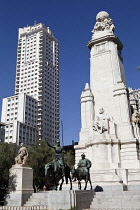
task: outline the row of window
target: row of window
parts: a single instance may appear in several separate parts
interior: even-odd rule
[[[12,103],[8,104],[8,108],[10,106],[18,105],[18,102],[14,103]]]
[[[8,112],[19,109],[16,107],[12,108],[9,109],[9,107],[7,110]]]
[[[8,122],[10,121],[17,120],[17,117],[9,119],[5,120]]]

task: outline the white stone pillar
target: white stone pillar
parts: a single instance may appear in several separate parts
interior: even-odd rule
[[[85,143],[87,143],[89,139],[90,131],[92,128],[93,121],[94,117],[94,99],[89,86],[87,82],[85,86],[85,91],[82,92],[81,97],[81,124],[80,139],[79,144],[85,145]]]

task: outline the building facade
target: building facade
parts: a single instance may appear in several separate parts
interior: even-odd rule
[[[5,135],[5,131],[4,126],[5,128],[5,123],[0,122],[0,143],[4,143]]]
[[[6,123],[5,130],[5,142],[11,143],[15,143],[20,144],[20,143],[29,144],[34,143],[38,138],[37,118],[37,100],[31,97],[24,93],[19,93],[21,94],[17,95],[6,98],[3,99],[2,112],[2,121]]]
[[[41,23],[40,23],[33,26],[29,26],[19,29],[18,41],[17,56],[16,74],[15,89],[15,99],[19,95],[24,93],[37,101],[37,111],[36,122],[38,133],[38,139],[40,140],[42,139],[47,140],[53,144],[55,144],[55,141],[59,139],[59,50],[58,41],[53,35],[52,31],[47,27],[47,28]],[[2,111],[2,121],[9,124],[11,121],[7,122],[7,116],[6,112]],[[20,112],[23,112],[23,108],[25,104],[19,107]],[[26,124],[25,121],[20,119],[19,122]],[[8,98],[3,101],[9,100]],[[27,118],[31,118],[28,115]],[[2,109],[5,110],[5,108]]]

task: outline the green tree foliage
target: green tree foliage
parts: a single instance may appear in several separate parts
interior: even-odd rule
[[[49,148],[45,141],[41,140],[42,141],[38,141],[34,144],[30,145],[27,147],[29,155],[29,164],[33,169],[33,175],[34,187],[37,188],[43,188],[43,187],[45,183],[45,167],[44,169],[45,164],[52,161],[54,157],[54,150],[51,148]]]
[[[64,160],[71,169],[72,169],[75,163],[75,156],[74,151],[70,150],[66,152],[64,156]]]
[[[16,146],[17,145],[13,144],[3,143],[5,144],[0,144],[0,200],[2,200],[3,192],[4,194],[7,187],[8,187],[9,181],[9,170],[12,166],[13,164],[14,166],[14,162],[16,151]]]

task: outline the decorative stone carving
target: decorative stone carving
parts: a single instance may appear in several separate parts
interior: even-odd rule
[[[112,121],[111,117],[106,113],[105,114],[105,110],[102,108],[100,108],[99,111],[98,117],[97,115],[95,121],[93,121],[93,130],[94,130],[100,133],[101,134],[104,132],[109,130],[109,121]]]
[[[136,124],[139,124],[140,122],[140,113],[138,112],[136,111],[138,110],[134,110],[134,113],[132,115],[131,121]]]
[[[21,144],[21,148],[19,149],[17,157],[15,158],[15,162],[16,164],[20,164],[27,165],[28,161],[28,152],[26,148],[26,146],[25,148],[22,142]]]
[[[102,31],[109,30],[114,32],[114,24],[111,18],[110,18],[108,13],[104,11],[100,12],[99,12],[96,17],[96,23],[92,32],[93,32],[93,33]]]

